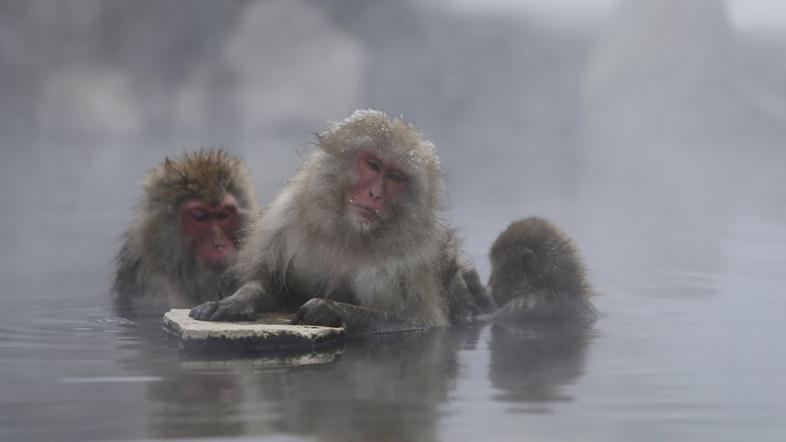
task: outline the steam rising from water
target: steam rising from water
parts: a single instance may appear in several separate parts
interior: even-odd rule
[[[782,165],[785,110],[783,36],[731,27],[728,9],[718,0],[622,1],[595,27],[552,26],[530,15],[528,8],[510,10],[467,8],[457,3],[377,2],[363,3],[284,1],[218,4],[210,1],[150,3],[144,8],[122,2],[86,1],[7,2],[2,7],[0,136],[4,157],[0,167],[3,201],[13,201],[14,211],[0,216],[7,243],[21,253],[12,260],[23,268],[55,265],[78,251],[65,246],[50,254],[52,242],[92,239],[97,223],[108,239],[118,236],[124,227],[144,172],[169,154],[219,144],[247,158],[264,203],[274,196],[296,167],[316,133],[357,108],[378,108],[410,120],[434,140],[448,176],[452,218],[463,231],[470,255],[487,275],[486,252],[494,237],[515,217],[547,215],[573,234],[586,251],[591,269],[615,268],[622,264],[701,266],[718,258],[712,240],[738,209],[777,210],[757,203],[758,198],[784,199]],[[91,257],[91,268],[109,269],[115,243],[101,240]],[[50,222],[73,219],[64,232],[56,233]]]
[[[86,440],[255,435],[297,439],[378,440],[385,430],[404,440],[518,439],[524,433],[536,439],[661,440],[784,440],[783,352],[777,352],[784,327],[785,205],[786,71],[784,27],[754,27],[753,23],[786,21],[782,2],[697,0],[449,1],[350,1],[81,0],[0,0],[0,242],[0,409],[0,440]],[[317,134],[360,107],[404,116],[434,141],[448,179],[450,214],[483,278],[489,274],[486,254],[495,237],[516,217],[544,215],[572,235],[584,253],[602,316],[594,330],[511,333],[496,327],[443,331],[348,348],[341,358],[317,369],[265,371],[252,361],[181,361],[162,337],[158,318],[151,324],[118,318],[108,307],[112,261],[145,173],[167,155],[218,144],[248,160],[263,204],[277,193]],[[597,5],[607,7],[579,20],[564,18]]]

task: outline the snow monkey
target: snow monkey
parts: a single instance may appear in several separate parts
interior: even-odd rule
[[[521,321],[544,319],[564,319],[574,321],[592,321],[595,317],[595,310],[590,301],[591,290],[585,275],[585,269],[577,249],[572,240],[546,219],[532,217],[513,222],[496,240],[491,248],[490,257],[492,269],[488,287],[498,309],[495,314],[495,319]]]
[[[229,298],[207,302],[191,310],[191,317],[203,320],[251,320],[258,311],[297,311],[293,323],[334,326],[343,325],[349,334],[362,334],[441,326],[466,321],[484,312],[491,304],[473,269],[462,255],[458,239],[441,218],[444,178],[433,144],[409,124],[374,110],[360,110],[318,136],[318,147],[307,158],[304,165],[253,225],[231,273],[242,286]]]
[[[190,152],[177,159],[166,159],[163,163],[149,172],[144,181],[142,198],[135,209],[132,221],[116,259],[116,271],[114,286],[118,306],[136,308],[155,312],[175,307],[192,307],[208,300],[216,300],[222,297],[222,273],[235,261],[239,244],[244,231],[256,216],[258,208],[250,176],[238,158],[222,150]]]

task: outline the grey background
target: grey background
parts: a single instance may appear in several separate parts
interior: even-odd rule
[[[701,241],[745,203],[764,196],[783,202],[782,178],[786,66],[782,7],[766,2],[725,3],[713,0],[539,3],[446,1],[412,2],[321,1],[222,2],[202,1],[80,1],[0,2],[0,149],[0,195],[7,208],[0,216],[4,244],[15,253],[7,259],[25,269],[58,264],[61,252],[74,259],[88,253],[105,272],[117,245],[110,240],[123,230],[145,172],[167,156],[202,147],[222,146],[244,157],[252,171],[263,204],[273,198],[327,122],[344,118],[355,108],[376,108],[409,119],[437,144],[449,181],[449,216],[466,238],[470,255],[486,275],[486,252],[493,238],[511,219],[542,214],[555,220],[583,245],[594,269],[639,258],[662,265],[710,244]],[[53,242],[78,237],[85,242],[75,250],[52,250]],[[96,230],[107,237],[93,242]],[[643,257],[640,242],[649,244]]]
[[[466,237],[470,254],[486,273],[486,250],[497,233],[513,218],[537,214],[551,217],[578,239],[596,269],[640,253],[640,240],[653,247],[645,258],[668,263],[691,251],[670,248],[712,233],[706,223],[723,225],[740,203],[766,195],[783,201],[782,178],[786,65],[781,9],[764,2],[735,2],[728,7],[716,0],[667,1],[577,2],[548,7],[548,3],[441,1],[418,2],[308,1],[235,2],[5,1],[0,4],[0,148],[0,194],[7,208],[0,217],[4,240],[14,252],[13,261],[34,268],[51,258],[51,222],[76,217],[85,221],[78,226],[116,236],[121,233],[145,172],[167,156],[202,147],[222,146],[242,156],[251,167],[262,203],[273,198],[328,121],[343,119],[355,108],[376,108],[409,119],[437,144],[449,181],[450,218]],[[89,253],[108,263],[115,247],[110,241],[91,241],[68,254]],[[62,230],[57,238],[81,234]]]
[[[785,330],[786,198],[786,6],[779,0],[427,1],[234,1],[0,0],[0,246],[0,440],[90,440],[267,434],[273,437],[376,440],[390,429],[425,440],[520,440],[523,434],[538,440],[783,440],[785,354],[780,350]],[[247,160],[262,204],[273,198],[313,146],[314,134],[358,108],[376,108],[409,120],[435,142],[448,178],[448,214],[485,280],[488,274],[487,250],[498,233],[515,218],[537,214],[552,219],[575,239],[584,255],[603,315],[588,335],[562,342],[522,340],[489,327],[456,336],[446,332],[367,349],[351,348],[335,363],[312,369],[262,371],[251,361],[191,364],[163,345],[160,326],[125,321],[111,312],[109,292],[114,256],[146,172],[168,156],[206,146],[222,146]]]

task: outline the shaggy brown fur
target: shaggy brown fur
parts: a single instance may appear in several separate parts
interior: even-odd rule
[[[162,165],[151,170],[144,181],[144,193],[148,207],[154,210],[164,206],[176,206],[185,199],[196,197],[210,205],[216,204],[228,193],[244,199],[240,206],[246,207],[252,202],[247,200],[254,197],[251,179],[239,158],[222,150],[209,150],[186,153],[181,159],[166,159]]]
[[[319,148],[308,157],[304,166],[288,184],[252,228],[234,271],[238,279],[247,284],[234,295],[222,301],[204,304],[192,310],[192,317],[207,320],[227,320],[253,317],[255,311],[280,309],[293,310],[312,299],[298,311],[298,318],[320,325],[344,324],[349,333],[371,333],[422,327],[442,326],[467,319],[479,313],[485,292],[477,293],[468,289],[464,276],[471,267],[461,255],[458,241],[441,219],[444,180],[434,146],[409,124],[376,111],[358,111],[319,136]],[[367,230],[360,230],[348,220],[347,192],[358,179],[354,167],[357,156],[369,151],[385,162],[395,164],[408,176],[408,184],[390,210],[392,215]]]
[[[591,290],[585,276],[586,272],[578,251],[573,241],[546,219],[532,217],[513,222],[494,242],[490,254],[492,273],[489,282],[489,289],[498,309],[496,317],[592,318],[595,311],[589,299]]]
[[[142,198],[134,211],[131,225],[124,236],[122,246],[116,258],[116,271],[113,288],[119,306],[158,311],[174,307],[190,307],[206,300],[221,299],[221,275],[199,263],[194,255],[191,244],[182,231],[179,221],[181,203],[190,198],[198,198],[210,205],[216,205],[227,194],[233,195],[237,201],[240,220],[238,232],[242,232],[256,216],[258,208],[251,179],[240,159],[222,150],[187,152],[182,158],[168,159],[148,173],[144,181]]]

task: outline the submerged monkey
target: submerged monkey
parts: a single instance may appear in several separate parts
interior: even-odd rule
[[[240,159],[222,150],[211,150],[187,153],[180,158],[166,160],[148,173],[144,181],[142,198],[135,209],[130,227],[124,236],[122,246],[116,258],[116,270],[113,287],[117,306],[141,311],[158,312],[177,307],[191,307],[208,300],[216,300],[222,297],[222,274],[236,259],[238,247],[245,230],[256,216],[258,208],[250,176]]]
[[[490,256],[492,269],[488,287],[498,309],[493,317],[502,320],[565,319],[576,321],[592,321],[596,314],[590,298],[592,292],[586,277],[586,271],[577,248],[571,239],[550,222],[541,218],[531,217],[514,222],[498,236],[491,249]]]

